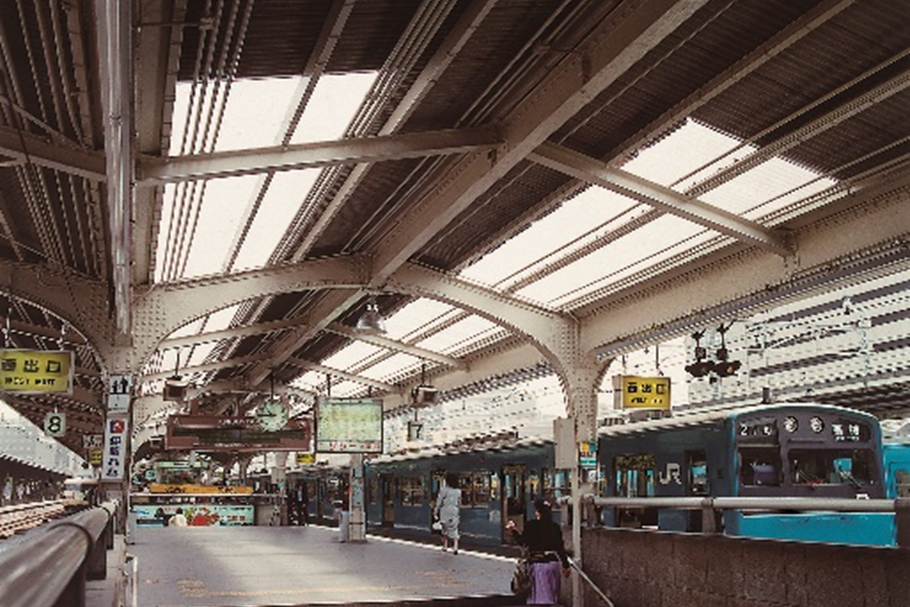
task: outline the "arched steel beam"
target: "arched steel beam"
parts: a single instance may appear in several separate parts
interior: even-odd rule
[[[162,340],[178,328],[195,319],[248,299],[289,292],[323,288],[356,289],[367,281],[368,265],[364,258],[355,255],[328,258],[239,273],[159,285],[135,296],[134,366],[139,369]]]
[[[407,263],[390,276],[384,284],[384,289],[399,293],[439,300],[471,312],[525,336],[539,347],[546,358],[559,369],[567,368],[578,358],[576,320],[565,314],[536,305],[416,264]]]

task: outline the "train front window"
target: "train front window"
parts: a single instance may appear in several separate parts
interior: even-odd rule
[[[873,451],[868,449],[849,450],[845,449],[796,449],[790,451],[790,471],[794,484],[845,484],[859,487],[875,483],[876,466]]]
[[[740,448],[740,481],[743,486],[779,486],[781,482],[781,460],[779,452],[776,448],[768,447]]]

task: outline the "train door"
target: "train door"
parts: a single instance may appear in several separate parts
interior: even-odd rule
[[[687,496],[707,496],[711,494],[711,488],[709,480],[709,474],[706,451],[702,450],[685,451],[685,487]],[[702,512],[698,510],[684,511],[687,519],[686,530],[700,532],[703,528]],[[715,528],[720,530],[720,512],[716,512],[715,517]]]
[[[502,512],[501,518],[502,522],[503,536],[505,533],[505,526],[510,520],[515,523],[517,531],[522,532],[527,511],[525,484],[525,465],[505,465],[502,469],[502,500],[501,504]]]
[[[380,474],[381,497],[382,503],[382,518],[381,525],[385,527],[394,527],[395,496],[395,484],[394,475],[390,474]]]

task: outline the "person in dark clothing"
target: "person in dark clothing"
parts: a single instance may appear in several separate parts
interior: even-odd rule
[[[296,486],[295,495],[294,499],[296,512],[296,521],[298,526],[308,526],[308,499],[306,487],[303,483],[298,482]]]
[[[530,570],[533,583],[527,601],[528,605],[555,605],[558,600],[560,585],[560,569],[564,577],[568,577],[570,571],[568,557],[565,550],[560,527],[553,519],[551,505],[546,501],[538,498],[535,502],[535,520],[526,522],[523,532],[518,532],[513,521],[509,521],[506,528],[511,532],[516,542],[527,547],[529,552]]]

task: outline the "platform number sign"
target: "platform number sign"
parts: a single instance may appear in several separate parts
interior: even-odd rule
[[[45,417],[44,422],[44,431],[47,436],[58,438],[64,436],[66,432],[66,418],[64,412],[48,412]]]

